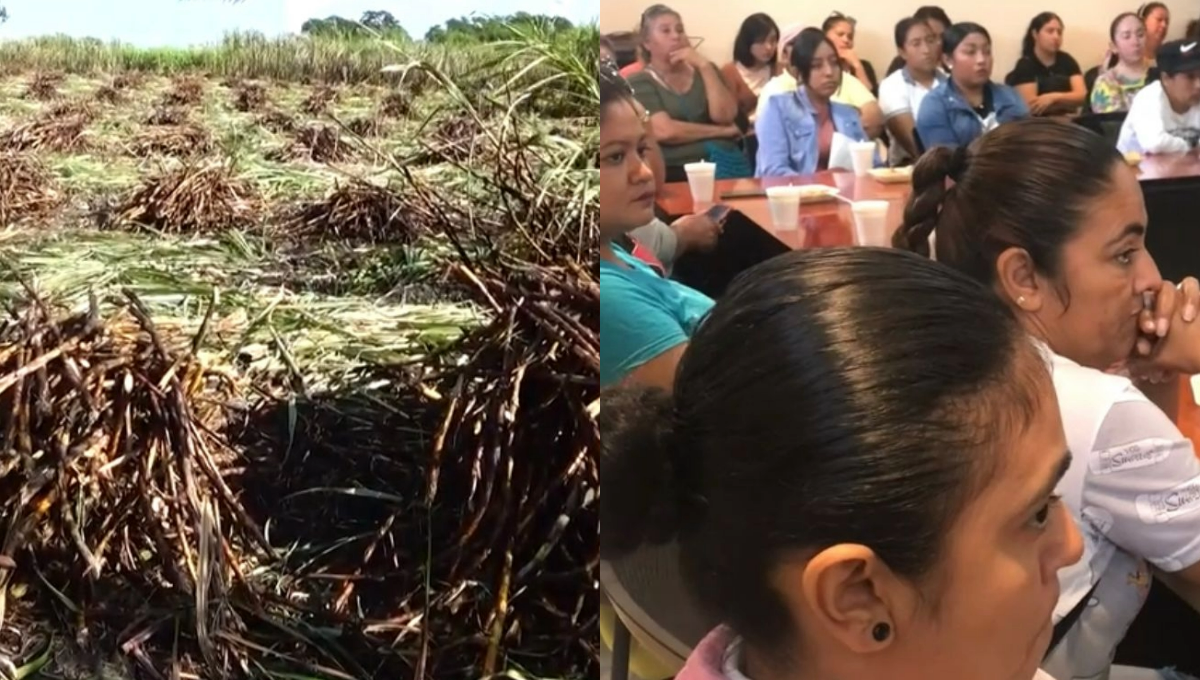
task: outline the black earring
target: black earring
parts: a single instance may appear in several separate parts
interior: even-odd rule
[[[875,641],[880,642],[884,642],[890,637],[891,629],[889,624],[881,622],[875,625],[872,630],[872,636]]]

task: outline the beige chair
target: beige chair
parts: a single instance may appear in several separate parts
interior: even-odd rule
[[[621,560],[601,563],[600,583],[603,594],[616,613],[616,623],[613,638],[613,680],[627,680],[630,672],[631,651],[635,641],[640,653],[653,657],[670,676],[678,673],[693,648],[718,623],[701,612],[684,589],[678,566],[678,546],[672,545],[646,547]],[[643,680],[663,680],[657,677]],[[639,666],[647,666],[644,660]]]

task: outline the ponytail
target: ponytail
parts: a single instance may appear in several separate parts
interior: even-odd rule
[[[601,552],[604,559],[619,558],[646,544],[661,545],[674,539],[679,531],[680,519],[693,511],[688,507],[690,495],[683,491],[687,458],[679,456],[674,434],[674,403],[671,395],[662,389],[637,387],[616,387],[604,391],[598,425],[602,433],[601,458],[601,474],[603,489],[600,497],[601,531]]]
[[[968,166],[969,154],[966,147],[953,148],[943,146],[933,148],[920,158],[913,171],[912,192],[904,211],[903,222],[893,235],[893,246],[931,258],[929,240],[936,227],[944,205],[952,188],[947,186],[948,181],[958,182],[964,175]]]

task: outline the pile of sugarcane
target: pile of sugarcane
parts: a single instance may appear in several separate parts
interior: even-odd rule
[[[192,106],[200,103],[203,99],[205,87],[205,82],[201,77],[187,75],[173,78],[171,89],[163,94],[161,100],[164,106]]]
[[[346,127],[348,131],[357,136],[362,137],[375,137],[383,134],[385,128],[380,118],[374,115],[367,115],[352,119],[346,123]]]
[[[110,84],[100,85],[94,92],[93,96],[96,101],[105,104],[116,104],[123,103],[126,97],[123,91]]]
[[[146,77],[144,72],[140,71],[124,71],[114,76],[111,83],[113,88],[120,90],[133,89],[142,86],[145,82]]]
[[[338,100],[339,94],[335,88],[326,84],[320,84],[313,88],[309,95],[301,104],[301,109],[303,112],[313,116],[317,116],[325,113],[330,105]]]
[[[144,129],[132,140],[129,149],[132,154],[139,157],[157,154],[185,158],[209,153],[214,146],[211,134],[203,127],[194,123],[180,125],[149,127]]]
[[[267,94],[265,86],[261,83],[252,81],[242,81],[233,86],[233,106],[235,110],[243,112],[257,111],[267,103]]]
[[[333,163],[347,160],[351,154],[351,147],[342,137],[340,128],[334,125],[317,123],[300,128],[293,133],[293,141],[286,146],[269,151],[266,156],[269,160],[282,161],[307,160],[318,163]]]
[[[257,115],[255,121],[256,125],[267,129],[273,132],[281,134],[294,134],[298,128],[299,124],[294,116],[275,108],[269,108]]]
[[[183,108],[178,106],[164,105],[158,105],[151,113],[145,121],[147,125],[181,125],[188,121],[188,112]]]
[[[11,151],[73,151],[78,150],[87,144],[86,128],[93,120],[94,114],[88,107],[79,104],[69,103],[55,108],[42,114],[35,119],[18,125],[0,133],[0,149]]]
[[[58,88],[66,78],[62,72],[50,71],[42,71],[34,74],[22,95],[24,99],[40,101],[52,100],[59,96]]]
[[[24,219],[42,216],[61,203],[62,196],[56,189],[57,183],[43,164],[35,155],[29,153],[5,150],[0,152],[0,227],[5,227]]]
[[[251,185],[239,179],[228,164],[216,162],[197,162],[156,174],[137,187],[121,202],[111,220],[114,225],[140,225],[161,232],[188,233],[207,233],[248,226],[255,218],[256,194]]]
[[[411,111],[411,94],[404,91],[393,92],[384,97],[379,108],[380,115],[393,118],[403,118],[409,115]]]
[[[340,242],[354,245],[371,244],[411,244],[420,236],[428,232],[428,226],[416,220],[393,188],[357,179],[338,186],[321,200],[299,205],[283,222],[282,231],[287,237],[312,242]]]
[[[0,550],[0,584],[36,587],[45,597],[38,602],[10,604],[9,614],[38,633],[31,620],[72,621],[74,643],[86,648],[124,651],[127,661],[150,677],[166,677],[202,663],[215,678],[233,676],[244,662],[247,610],[257,599],[248,589],[251,570],[276,558],[259,525],[246,511],[224,474],[240,457],[215,434],[225,423],[225,404],[238,389],[226,372],[212,371],[192,350],[203,338],[182,336],[175,327],[157,326],[134,295],[118,313],[103,314],[94,298],[88,309],[73,313],[55,309],[30,287],[22,303],[11,305],[0,327],[0,513],[4,534]],[[58,617],[37,616],[29,607],[51,607]]]

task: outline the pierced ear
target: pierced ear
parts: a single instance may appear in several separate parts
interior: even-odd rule
[[[997,281],[1006,299],[1017,306],[1021,311],[1030,312],[1040,311],[1045,302],[1044,296],[1045,290],[1041,283],[1031,256],[1025,249],[1013,247],[1002,252],[995,265]]]
[[[871,549],[861,545],[845,544],[829,548],[817,554],[802,568],[801,589],[807,616],[803,622],[809,629],[820,632],[823,639],[835,641],[853,653],[864,654],[882,651],[892,644],[898,624],[897,614],[907,586],[893,574]],[[891,634],[879,640],[878,628],[881,623],[887,625]]]

